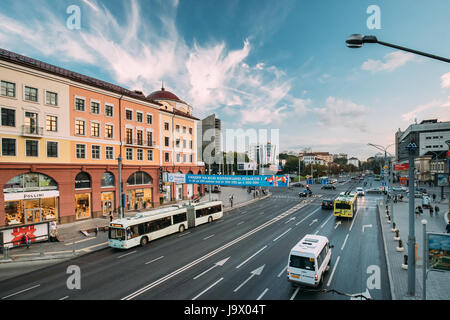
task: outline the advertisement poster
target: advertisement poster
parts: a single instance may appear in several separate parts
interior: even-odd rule
[[[437,269],[441,270],[450,271],[450,234],[430,233],[427,234],[428,240],[428,265],[430,269]]]
[[[15,227],[8,229],[4,229],[0,231],[3,233],[3,240],[4,246],[10,248],[24,244],[23,238],[26,233],[30,236],[31,243],[35,242],[37,238],[39,241],[46,240],[48,236],[48,222],[30,225]]]
[[[206,175],[184,174],[172,174],[168,173],[167,180],[169,182],[192,184],[235,186],[247,186],[270,187],[289,187],[289,177],[286,175],[263,175],[259,176],[243,175]]]

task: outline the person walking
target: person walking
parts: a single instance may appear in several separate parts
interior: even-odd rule
[[[436,198],[436,194],[434,193],[433,192],[432,199],[433,197],[433,202],[434,202]]]
[[[433,207],[430,203],[429,210],[430,217],[433,217]]]
[[[450,235],[450,221],[449,221],[446,227],[446,233],[449,233]]]
[[[25,233],[23,237],[25,243],[27,247],[27,249],[29,249],[30,243],[30,238],[28,234],[29,233]]]
[[[439,216],[439,212],[440,210],[439,206],[435,205],[434,211],[435,211],[436,216]]]

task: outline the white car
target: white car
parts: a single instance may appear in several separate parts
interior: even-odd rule
[[[362,187],[358,187],[357,189],[356,187],[356,192],[359,197],[360,195],[363,196],[365,195],[364,189]]]

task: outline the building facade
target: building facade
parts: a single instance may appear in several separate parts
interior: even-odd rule
[[[145,97],[142,92],[130,90],[4,50],[0,49],[0,107],[2,114],[0,133],[2,146],[0,161],[0,226],[20,225],[52,220],[63,223],[104,216],[116,212],[119,205],[118,157],[122,157],[122,179],[125,210],[140,210],[179,200],[197,197],[203,189],[195,185],[165,185],[162,172],[204,173],[204,165],[197,161],[195,132],[198,120],[192,114],[192,107],[164,89]],[[174,96],[175,100],[167,99],[167,93]]]

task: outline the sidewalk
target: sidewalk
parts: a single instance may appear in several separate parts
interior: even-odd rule
[[[423,226],[421,222],[423,219],[427,220],[426,231],[428,232],[445,233],[445,228],[448,221],[448,199],[441,203],[438,201],[432,202],[433,206],[438,205],[440,209],[439,217],[434,214],[430,217],[429,210],[425,208],[423,214],[418,217],[414,216],[415,228],[415,235],[417,247],[415,294],[414,296],[408,295],[408,271],[402,268],[404,261],[404,255],[408,255],[409,213],[409,209],[408,198],[405,197],[403,202],[394,203],[394,221],[399,231],[399,236],[403,244],[404,249],[403,253],[396,250],[400,241],[394,240],[395,234],[392,230],[392,224],[389,224],[386,214],[386,204],[382,201],[378,204],[386,257],[388,269],[391,293],[393,300],[421,300],[423,293],[423,283],[422,279],[423,265]],[[428,273],[426,287],[427,288],[426,295],[427,300],[450,300],[450,272],[444,272],[430,271]],[[422,204],[421,199],[417,198],[415,201],[415,207]]]
[[[60,242],[48,242],[34,243],[30,245],[29,249],[24,246],[14,248],[7,251],[7,256],[0,252],[0,266],[7,264],[31,261],[36,262],[40,261],[61,260],[69,259],[98,250],[108,247],[108,233],[104,231],[104,227],[109,225],[109,218],[96,218],[64,224],[57,227]],[[222,200],[224,205],[224,212],[231,210],[229,199],[230,194],[234,195],[233,209],[253,203],[269,196],[257,197],[254,199],[252,194],[247,193],[246,189],[242,188],[222,187],[222,193],[212,193],[212,200]],[[206,194],[200,201],[208,201],[210,194]],[[137,212],[127,212],[125,216],[134,216]],[[99,228],[98,236],[95,236],[94,229]],[[87,231],[88,235],[84,235],[81,231]]]

